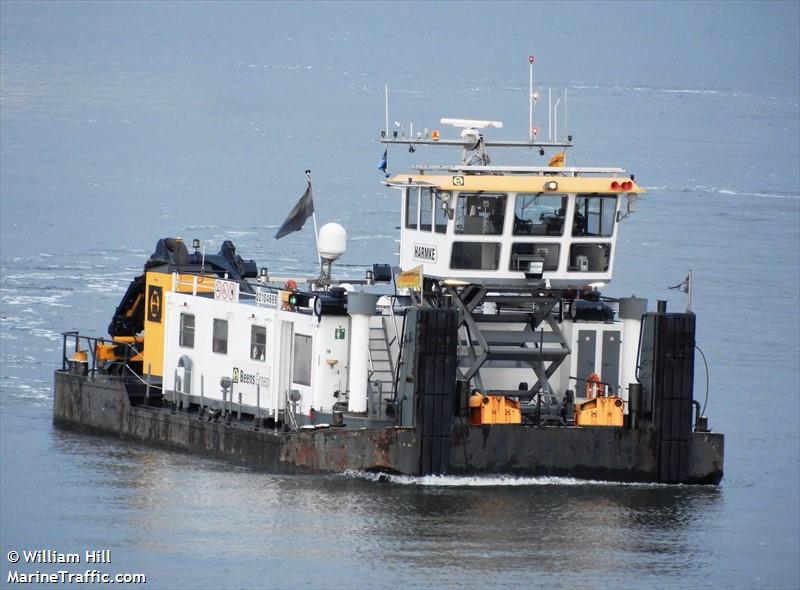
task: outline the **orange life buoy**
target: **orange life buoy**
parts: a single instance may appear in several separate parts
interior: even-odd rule
[[[595,373],[589,375],[586,381],[586,400],[596,397],[605,397],[605,385],[601,383],[600,376]]]

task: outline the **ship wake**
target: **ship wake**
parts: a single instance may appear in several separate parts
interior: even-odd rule
[[[615,486],[638,487],[659,487],[667,484],[649,483],[636,483],[578,479],[570,477],[542,476],[489,475],[483,476],[436,475],[418,476],[368,472],[351,471],[342,474],[346,477],[380,483],[426,487],[508,487],[531,486]]]

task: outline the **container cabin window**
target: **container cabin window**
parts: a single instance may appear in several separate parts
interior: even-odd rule
[[[572,236],[603,237],[610,237],[613,233],[616,211],[616,204],[617,198],[613,196],[578,195],[576,199],[576,206],[572,232]]]
[[[252,325],[251,328],[251,337],[250,346],[251,360],[265,361],[266,335],[266,328],[263,326]]]
[[[450,267],[452,269],[465,270],[497,270],[499,265],[500,248],[500,244],[495,242],[454,242],[452,248]]]
[[[475,193],[460,193],[456,209],[456,216],[455,233],[470,235],[501,235],[503,231],[507,195],[503,194]]]
[[[228,334],[228,321],[220,319],[213,319],[212,351],[216,353],[227,354]]]
[[[567,203],[567,197],[562,195],[521,193],[516,196],[513,234],[522,236],[526,235],[543,236],[563,236],[564,225]]]
[[[418,203],[419,193],[416,188],[408,188],[406,194],[406,228],[411,229],[418,229]]]
[[[433,203],[435,199],[434,195],[429,188],[420,188],[420,222],[419,229],[422,231],[432,231]]]
[[[446,234],[448,219],[447,212],[447,208],[449,205],[450,192],[445,192],[443,193],[436,193],[436,197],[434,200],[434,220],[435,232],[437,233]]]
[[[181,312],[180,320],[179,346],[187,348],[194,348],[195,320],[195,315]]]
[[[294,334],[293,374],[292,381],[297,384],[310,386],[312,362],[312,337],[300,334]]]

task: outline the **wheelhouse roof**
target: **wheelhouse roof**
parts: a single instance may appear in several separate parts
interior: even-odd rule
[[[494,173],[470,174],[398,174],[388,179],[387,184],[394,187],[413,186],[431,187],[441,191],[482,191],[505,192],[554,193],[572,193],[641,194],[647,192],[631,179],[616,172],[605,173],[601,176],[561,176],[565,171],[569,174],[569,169],[555,168],[541,173],[533,172],[508,174],[498,170]],[[631,182],[630,188],[622,189],[621,185],[626,182]],[[548,171],[557,169],[559,173],[552,173]],[[478,167],[469,167],[473,170]],[[554,189],[552,183],[556,183]]]

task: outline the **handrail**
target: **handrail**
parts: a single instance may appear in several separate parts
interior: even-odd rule
[[[131,343],[98,337],[94,337],[81,335],[78,331],[66,331],[61,333],[62,337],[62,371],[67,371],[68,363],[75,362],[76,358],[70,358],[67,353],[68,340],[74,339],[74,353],[87,352],[87,370],[93,380],[98,369],[97,364],[97,347],[98,343],[110,343],[117,346],[124,346],[123,364],[124,368],[130,369],[129,363],[130,359],[141,353]],[[81,341],[85,342],[86,349],[81,349]]]
[[[389,310],[393,323],[394,327],[394,337],[393,341],[400,341],[400,336],[398,331],[397,320],[396,315],[394,311],[394,305],[396,300],[396,296],[392,298],[392,303]]]
[[[367,351],[368,361],[370,369],[368,373],[368,381],[370,381],[372,377],[375,373],[374,363],[372,358],[371,351],[371,350],[368,343]]]
[[[388,335],[386,327],[383,316],[381,316],[381,324],[385,348],[386,348],[387,359],[389,367],[390,374],[394,377],[394,364],[392,360],[392,356],[391,345],[394,340],[390,341]]]
[[[411,166],[411,169],[421,171],[435,171],[467,173],[472,172],[504,172],[512,174],[536,174],[540,175],[561,174],[569,174],[573,176],[584,175],[625,174],[625,169],[617,167],[576,167],[524,166],[464,165],[453,165],[421,164]]]
[[[393,388],[394,390],[394,401],[397,402],[397,398],[399,386],[400,374],[401,367],[403,363],[403,353],[405,342],[405,327],[407,316],[408,315],[404,313],[402,323],[402,331],[399,335],[398,347],[399,346],[397,362],[395,369]]]

